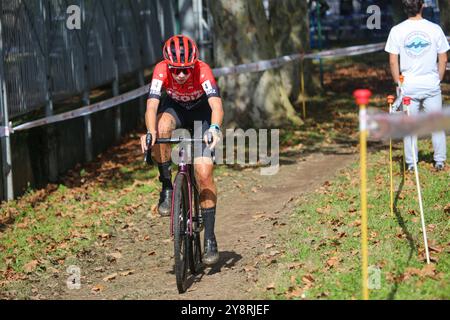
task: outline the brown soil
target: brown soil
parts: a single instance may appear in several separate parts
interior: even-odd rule
[[[216,232],[220,254],[219,263],[212,268],[204,268],[200,274],[190,278],[191,283],[187,292],[181,295],[177,291],[173,269],[173,242],[169,235],[169,219],[159,217],[149,211],[140,211],[135,214],[133,224],[118,225],[111,238],[73,259],[75,265],[81,268],[81,290],[68,290],[66,283],[68,275],[62,272],[52,274],[49,270],[33,287],[37,289],[40,299],[220,299],[255,299],[259,297],[260,280],[259,276],[270,265],[276,263],[276,257],[284,251],[276,239],[280,231],[285,228],[290,214],[305,193],[311,193],[354,159],[354,154],[312,154],[307,156],[283,159],[278,174],[271,176],[262,176],[258,168],[249,168],[224,174],[217,178],[219,193],[218,211],[216,221]],[[103,280],[109,276],[114,279]]]

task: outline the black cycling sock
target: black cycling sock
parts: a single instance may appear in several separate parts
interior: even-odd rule
[[[163,190],[169,189],[172,190],[173,188],[171,178],[172,180],[171,171],[171,161],[169,161],[164,163],[158,164],[159,174],[160,174],[159,179],[160,182],[162,182],[162,186]]]
[[[215,219],[216,207],[212,207],[214,208],[203,209],[203,207],[201,210],[205,228],[205,239],[213,239],[215,236],[214,231]]]

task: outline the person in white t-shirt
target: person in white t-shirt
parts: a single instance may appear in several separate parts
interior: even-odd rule
[[[405,11],[409,18],[391,29],[385,49],[390,55],[390,68],[395,84],[399,83],[400,74],[404,75],[403,96],[411,97],[410,114],[417,114],[421,105],[426,112],[442,111],[442,98],[440,84],[444,78],[447,62],[447,52],[450,48],[449,44],[441,27],[423,18],[424,0],[402,0]],[[432,133],[435,166],[436,170],[443,170],[446,159],[446,142],[445,131]],[[416,154],[416,162],[418,158],[417,137],[407,137],[404,139],[405,157],[409,172],[414,170],[411,142],[413,138]]]

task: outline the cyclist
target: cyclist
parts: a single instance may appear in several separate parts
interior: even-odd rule
[[[218,87],[211,69],[208,64],[198,59],[198,49],[195,42],[189,37],[182,35],[175,35],[166,41],[163,50],[164,60],[156,65],[149,90],[145,120],[148,132],[152,134],[152,144],[154,152],[154,160],[158,163],[159,179],[162,184],[158,209],[160,216],[169,216],[171,210],[173,189],[171,177],[171,146],[164,144],[154,146],[156,138],[170,138],[173,130],[180,128],[193,130],[194,121],[200,121],[202,125],[202,136],[206,138],[206,132],[212,133],[213,141],[209,147],[213,149],[220,139],[220,127],[222,123],[224,113]],[[217,196],[216,187],[213,178],[213,162],[210,153],[204,152],[206,146],[202,145],[201,154],[194,159],[194,168],[200,194],[200,205],[205,229],[203,262],[208,265],[216,264],[219,257],[216,238],[214,231]],[[142,152],[146,152],[146,135],[141,137]],[[160,104],[163,89],[167,94]],[[198,153],[194,151],[194,156]]]

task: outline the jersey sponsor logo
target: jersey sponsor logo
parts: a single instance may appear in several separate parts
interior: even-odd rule
[[[411,58],[415,58],[422,57],[425,53],[429,51],[431,47],[431,40],[428,34],[421,32],[414,32],[409,35],[406,38],[404,45],[406,52]]]
[[[208,96],[211,95],[216,94],[216,90],[215,89],[212,85],[210,81],[211,80],[208,80],[204,82],[203,81],[202,86],[205,92]]]
[[[174,100],[177,101],[186,102],[190,102],[198,100],[204,94],[201,90],[197,90],[189,93],[182,93],[171,90],[167,90],[167,94]]]
[[[151,85],[150,90],[150,94],[156,95],[160,95],[163,83],[162,81],[157,79],[153,79]]]

